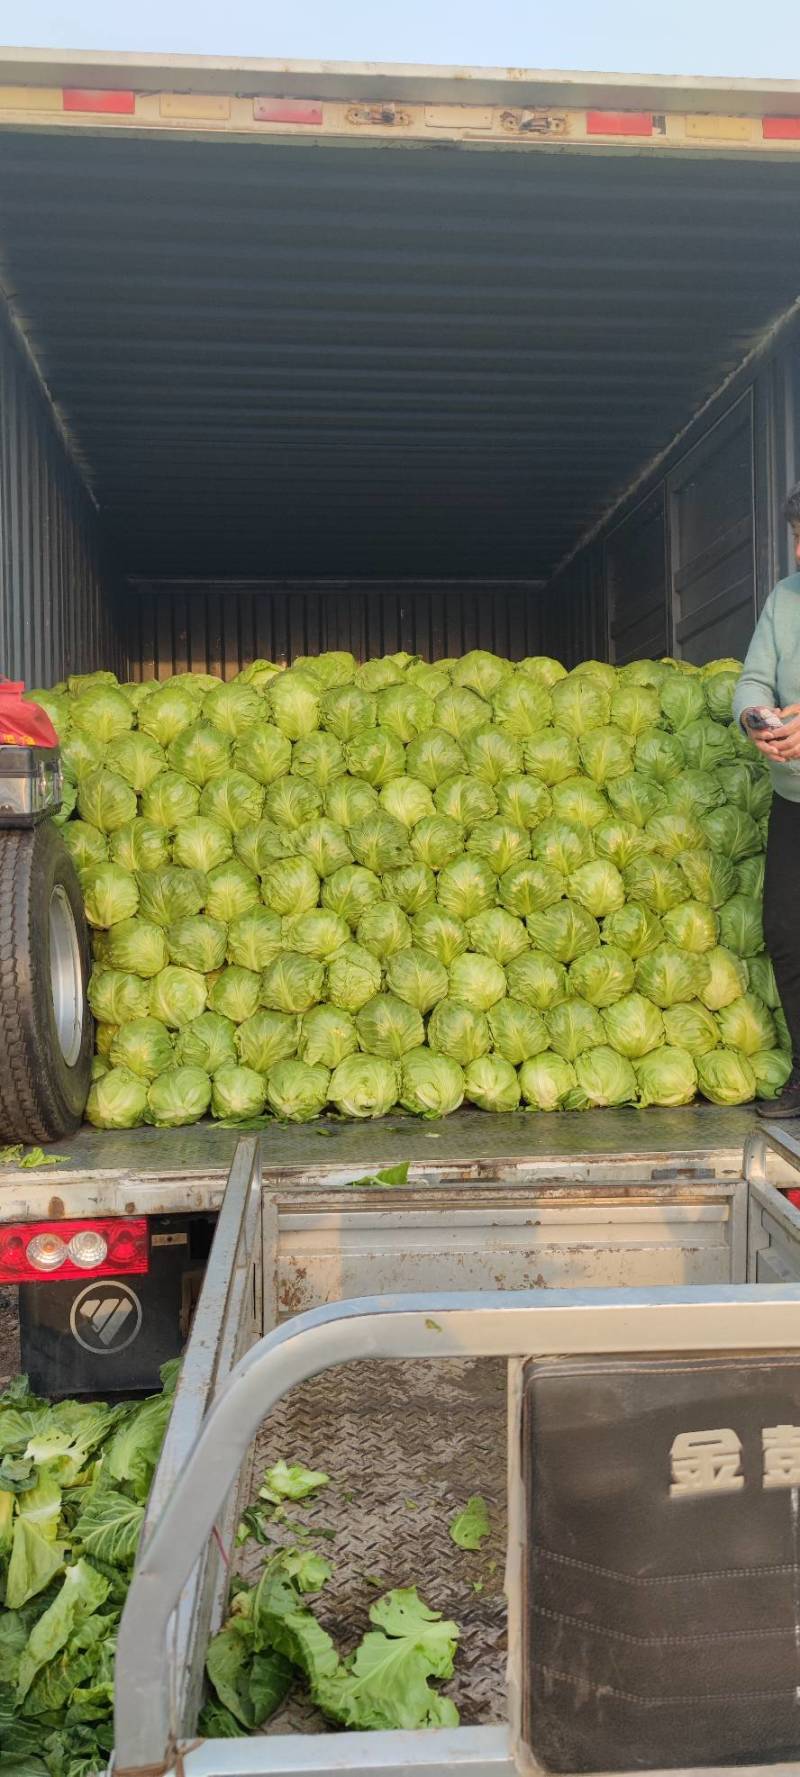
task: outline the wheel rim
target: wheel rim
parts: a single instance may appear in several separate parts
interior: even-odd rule
[[[84,1019],[83,979],[78,933],[70,904],[64,888],[57,884],[52,891],[49,913],[50,961],[51,992],[57,1037],[62,1054],[68,1066],[74,1066],[81,1051]]]

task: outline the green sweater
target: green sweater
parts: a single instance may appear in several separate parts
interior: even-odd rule
[[[733,699],[733,712],[737,721],[745,709],[755,706],[784,708],[793,703],[800,703],[800,571],[777,583],[766,602],[749,646]],[[790,765],[777,762],[769,766],[774,790],[791,802],[800,802],[800,770]]]

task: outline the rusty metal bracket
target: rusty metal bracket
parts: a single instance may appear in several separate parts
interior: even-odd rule
[[[504,109],[499,114],[500,127],[508,133],[542,136],[564,136],[568,134],[569,122],[566,112],[552,112],[542,108]]]
[[[354,126],[408,128],[412,121],[411,113],[391,102],[371,104],[353,104],[348,107],[346,113],[346,122]]]

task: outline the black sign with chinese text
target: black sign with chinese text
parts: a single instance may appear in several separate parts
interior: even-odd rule
[[[793,1760],[800,1756],[800,1358],[787,1354],[747,1356],[534,1361],[527,1365],[523,1401],[523,1461],[528,1535],[525,1562],[525,1738],[540,1763],[554,1771],[602,1771]]]

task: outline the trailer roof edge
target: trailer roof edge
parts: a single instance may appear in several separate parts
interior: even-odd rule
[[[92,88],[119,85],[121,79],[143,92],[157,92],[167,84],[171,91],[261,93],[267,79],[271,90],[279,88],[284,95],[335,99],[362,97],[466,103],[516,103],[598,105],[668,109],[678,104],[683,111],[705,113],[760,112],[766,104],[788,115],[800,114],[800,80],[693,75],[689,74],[619,73],[503,67],[472,67],[199,56],[0,46],[0,78],[26,84],[61,83]]]

